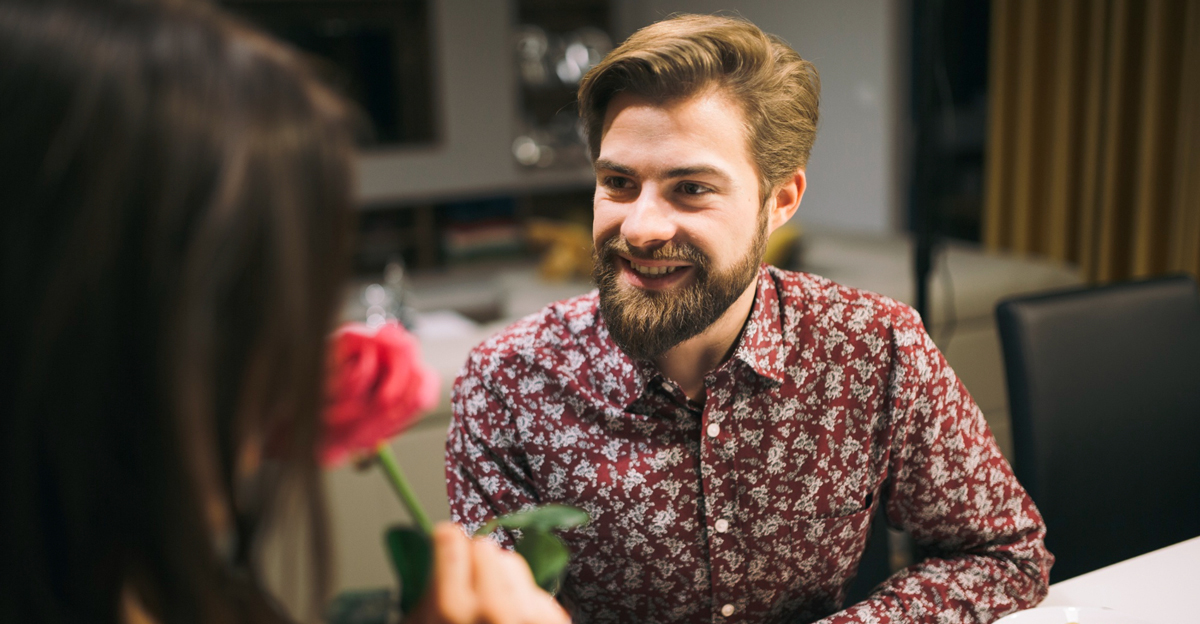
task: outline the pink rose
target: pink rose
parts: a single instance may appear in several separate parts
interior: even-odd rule
[[[323,433],[319,451],[322,466],[335,468],[352,456],[373,454],[380,445],[414,424],[422,413],[436,405],[439,395],[438,375],[421,362],[418,340],[397,323],[388,323],[374,331],[361,324],[346,324],[334,333],[332,340]]]

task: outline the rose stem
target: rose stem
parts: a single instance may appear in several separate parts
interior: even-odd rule
[[[426,535],[432,535],[432,524],[396,461],[389,445],[385,442],[378,447],[377,456],[390,483],[417,526]]]

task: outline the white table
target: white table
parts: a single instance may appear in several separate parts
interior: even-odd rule
[[[1200,623],[1200,603],[1196,600],[1200,592],[1200,537],[1192,539],[1057,583],[1050,587],[1048,596],[1039,606],[1105,607],[1158,624]]]

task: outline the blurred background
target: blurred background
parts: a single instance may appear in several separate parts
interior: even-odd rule
[[[1183,271],[1200,275],[1200,2],[1194,0],[787,0],[223,0],[222,4],[309,53],[317,68],[364,111],[359,190],[361,213],[355,282],[346,295],[345,318],[376,323],[397,317],[421,337],[426,357],[443,375],[443,404],[395,443],[397,454],[434,516],[447,517],[441,462],[450,384],[472,346],[509,323],[555,300],[587,292],[593,176],[576,116],[575,91],[582,74],[634,30],[679,11],[743,16],[789,43],[821,71],[821,124],[808,171],[809,188],[794,222],[772,238],[768,260],[785,268],[808,271],[915,304],[940,347],[981,407],[1004,452],[1012,454],[1003,368],[993,315],[996,301],[1012,294]],[[379,476],[344,470],[330,475],[339,588],[386,586],[391,578],[380,544],[380,527],[405,517]]]

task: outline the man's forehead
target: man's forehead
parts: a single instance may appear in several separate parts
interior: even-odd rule
[[[724,89],[714,85],[684,94],[665,98],[657,98],[630,91],[617,92],[605,107],[605,114],[602,126],[602,134],[607,132],[617,114],[627,108],[643,108],[667,111],[678,109],[702,102],[723,109],[724,115],[735,119],[739,122],[744,122],[745,115],[739,101]]]
[[[732,179],[741,167],[737,161],[743,159],[752,167],[743,112],[730,97],[716,90],[706,90],[691,96],[664,101],[657,101],[637,94],[623,93],[614,98],[607,109],[596,167],[628,175],[671,177],[707,175]]]

